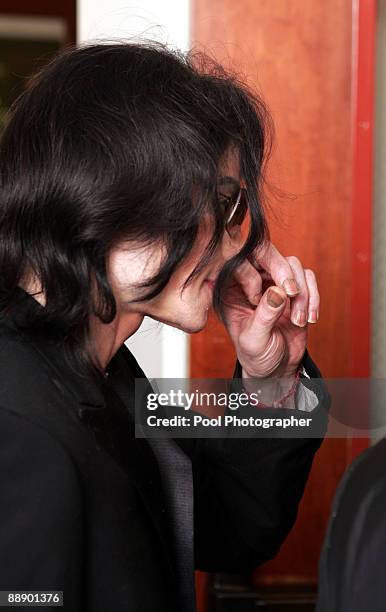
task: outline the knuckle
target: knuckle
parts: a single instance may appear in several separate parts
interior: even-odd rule
[[[266,326],[270,325],[272,321],[275,317],[275,313],[270,312],[266,309],[262,309],[259,316],[261,326]]]
[[[259,279],[254,280],[256,281],[251,281],[250,286],[251,290],[254,290],[259,293],[262,289],[262,280],[261,278]]]
[[[292,266],[298,267],[302,265],[298,257],[294,256],[289,256],[288,258],[287,256],[287,260],[290,264]]]
[[[313,280],[317,279],[316,278],[316,276],[313,270],[308,268],[304,270],[305,275],[309,278]]]

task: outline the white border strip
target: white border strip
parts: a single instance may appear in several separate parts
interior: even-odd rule
[[[142,0],[140,4],[129,0],[77,0],[77,42],[92,40],[131,39],[151,38],[168,44],[183,51],[188,49],[190,42],[189,34],[190,28],[190,0]],[[127,342],[147,376],[151,378],[187,378],[189,374],[189,336],[181,331],[145,318],[141,327]]]

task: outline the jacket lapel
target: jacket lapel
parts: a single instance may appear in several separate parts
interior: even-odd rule
[[[127,446],[127,464],[130,477],[135,483],[142,498],[144,504],[155,526],[169,562],[171,571],[175,575],[175,560],[171,545],[172,535],[165,495],[162,485],[162,480],[157,460],[149,444],[145,438],[135,438],[135,427],[133,415],[135,398],[134,396],[135,380],[121,359],[117,356],[114,372],[110,378],[109,383],[125,407],[126,411],[126,419],[129,424],[130,432],[130,440]]]

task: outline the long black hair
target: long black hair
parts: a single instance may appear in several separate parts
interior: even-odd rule
[[[173,272],[192,249],[203,214],[209,212],[215,221],[212,238],[200,262],[187,281],[191,280],[210,259],[223,234],[222,208],[218,205],[217,186],[220,159],[231,146],[237,147],[250,208],[250,231],[241,251],[224,266],[215,288],[214,307],[221,317],[221,292],[235,269],[268,236],[262,203],[263,168],[271,144],[272,122],[263,101],[235,76],[204,54],[192,51],[184,54],[152,41],[137,44],[120,41],[66,47],[54,59],[27,82],[25,90],[10,109],[0,141],[0,315],[12,306],[18,284],[30,270],[39,279],[47,303],[29,323],[30,328],[61,339],[84,367],[98,376],[98,367],[87,352],[90,315],[95,314],[105,323],[112,321],[116,313],[116,304],[107,276],[106,264],[109,251],[121,239],[138,240],[145,244],[160,240],[166,247],[165,259],[156,275],[141,286],[148,289],[141,299],[146,300],[161,292]]]

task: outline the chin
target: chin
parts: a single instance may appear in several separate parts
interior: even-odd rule
[[[208,311],[205,311],[203,315],[199,319],[196,315],[193,319],[182,319],[178,321],[163,321],[163,322],[184,332],[190,334],[197,333],[201,331],[206,325],[208,317]]]
[[[173,313],[172,308],[166,313],[146,312],[147,316],[162,323],[178,329],[186,333],[191,334],[200,332],[207,324],[209,309],[203,306],[195,308],[190,306],[189,308],[175,308]]]
[[[204,323],[198,324],[194,326],[189,326],[181,327],[180,329],[186,333],[191,334],[197,333],[203,330],[206,325],[206,320]]]

